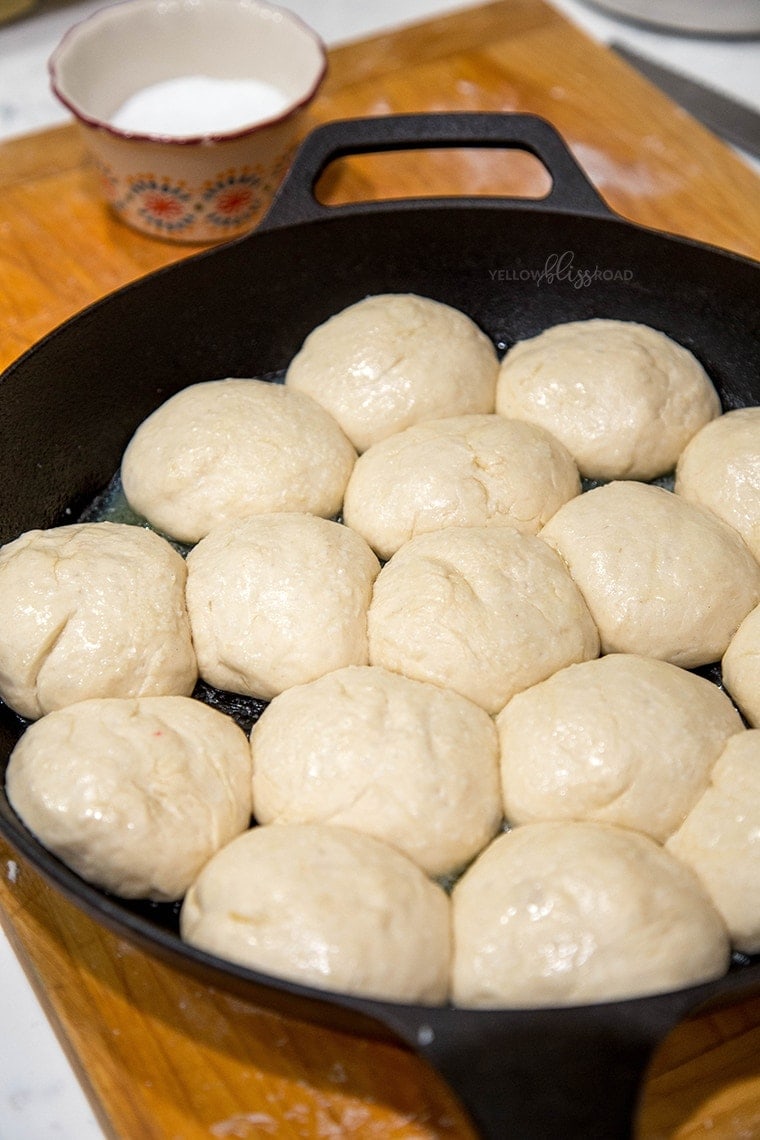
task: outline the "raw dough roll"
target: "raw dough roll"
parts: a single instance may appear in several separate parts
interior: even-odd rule
[[[40,842],[85,879],[120,896],[168,901],[179,900],[213,852],[249,826],[251,763],[246,735],[229,717],[189,697],[169,696],[132,699],[93,699],[53,712],[29,727],[13,751],[7,771],[7,793],[13,808]]]
[[[428,879],[418,866],[388,845],[372,837],[340,827],[294,824],[255,828],[234,840],[210,860],[186,895],[181,914],[181,936],[188,942],[215,955],[267,973],[324,989],[388,1000],[438,1004],[447,996],[450,954],[449,901],[443,889]]]
[[[469,317],[458,310],[434,300],[412,294],[381,294],[366,298],[346,308],[312,330],[285,374],[287,387],[309,394],[331,413],[360,453],[384,437],[424,420],[469,413],[493,413],[498,362],[494,345]]]
[[[753,729],[760,727],[760,606],[756,606],[742,622],[730,642],[722,659],[721,667],[723,684]]]
[[[139,426],[125,452],[121,472],[124,491],[130,506],[159,530],[185,543],[195,543],[215,526],[257,513],[284,511],[310,512],[327,518],[337,514],[357,454],[333,418],[310,397],[282,385],[254,379],[220,379],[192,385],[171,397]]]
[[[738,534],[714,514],[662,488],[630,481],[618,481],[593,489],[562,506],[539,534],[561,555],[582,592],[599,629],[603,653],[625,652],[660,658],[688,669],[720,660],[740,622],[760,600],[760,567]]]
[[[524,533],[535,534],[564,502],[581,492],[578,470],[567,449],[539,426],[494,415],[471,415],[430,421],[410,427],[375,444],[358,459],[346,488],[343,520],[366,539],[381,559],[387,559],[405,542],[416,535],[453,526],[510,525]]]
[[[187,603],[200,673],[209,684],[228,691],[269,699],[290,686],[305,683],[339,667],[367,664],[367,611],[379,562],[363,539],[344,525],[310,515],[288,512],[253,516],[238,523],[216,527],[188,555]]]
[[[675,492],[712,510],[740,533],[756,558],[760,559],[760,407],[749,407],[730,411],[709,423],[694,436],[680,457],[676,470]]]
[[[348,667],[283,693],[272,701],[255,725],[251,735],[254,815],[262,823],[322,822],[350,827],[383,839],[409,856],[429,874],[437,877],[455,871],[479,852],[494,835],[502,820],[496,728],[486,712],[458,694],[375,667]]]
[[[579,591],[558,556],[539,538],[522,534],[510,527],[451,528],[415,537],[399,549],[378,575],[368,616],[370,663],[460,692],[490,713],[497,713],[515,693],[547,677],[563,666],[597,656],[599,649],[598,632]]]
[[[520,824],[545,820],[594,820],[632,828],[663,842],[676,830],[707,786],[712,768],[730,735],[744,731],[742,720],[727,695],[709,680],[660,660],[632,655],[613,654],[567,668],[514,697],[498,716],[504,808],[509,823]]]
[[[33,720],[55,709],[91,697],[122,697],[192,693],[198,675],[185,601],[186,566],[181,556],[165,539],[142,527],[104,522],[76,524],[28,532],[0,549],[0,696],[21,715]]]
[[[540,1007],[623,999],[676,989],[723,976],[729,965],[729,945],[724,923],[695,875],[652,839],[626,829],[595,823],[538,823],[521,826],[495,839],[458,881],[452,893],[454,951],[452,994],[456,1005],[479,1007]]]
[[[760,952],[760,730],[749,730],[731,738],[713,769],[710,784],[681,827],[667,843],[667,849],[696,872],[726,923],[732,943],[740,951],[750,954]]]
[[[661,332],[643,324],[607,319],[595,319],[558,324],[511,347],[501,363],[496,396],[496,411],[505,416],[536,422],[554,434],[571,452],[583,476],[593,479],[653,479],[672,471],[684,446],[703,425],[720,414],[720,400],[710,378],[692,353]]]

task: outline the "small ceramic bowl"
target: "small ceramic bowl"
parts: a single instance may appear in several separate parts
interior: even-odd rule
[[[169,240],[194,243],[227,240],[251,229],[265,212],[304,130],[303,113],[317,92],[326,71],[326,51],[319,37],[290,11],[259,0],[124,0],[97,12],[68,31],[48,61],[52,90],[79,122],[100,175],[104,196],[122,220],[142,232]],[[195,130],[185,122],[180,132],[162,125],[118,127],[111,121],[130,99],[172,81],[187,85],[203,80],[265,83],[282,94],[282,106],[262,118],[249,109],[249,121]],[[192,114],[192,106],[185,100],[185,114]]]

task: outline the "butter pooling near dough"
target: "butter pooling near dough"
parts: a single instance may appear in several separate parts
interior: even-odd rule
[[[730,949],[726,928],[716,908],[693,872],[648,836],[611,825],[581,822],[549,822],[522,825],[496,838],[463,875],[452,891],[453,942],[452,994],[455,1005],[478,1007],[535,1007],[617,1000],[674,990],[722,976],[729,966]]]
[[[190,695],[198,675],[185,601],[186,565],[179,553],[163,538],[145,528],[101,521],[27,532],[0,550],[0,696],[17,712],[31,720],[73,702],[93,697],[125,697],[169,694]]]
[[[592,820],[633,828],[663,843],[679,826],[708,785],[711,770],[730,736],[746,730],[729,697],[709,680],[660,660],[625,654],[612,654],[569,667],[512,698],[497,718],[505,815],[512,825],[551,820]]]
[[[273,700],[256,723],[250,737],[253,760],[253,801],[255,817],[263,824],[316,822],[347,826],[384,840],[414,859],[430,876],[443,876],[459,869],[481,850],[496,832],[502,821],[497,733],[491,717],[482,709],[457,693],[371,666],[342,668],[306,685],[293,687]]]
[[[346,828],[315,824],[287,824],[255,828],[232,841],[207,863],[187,893],[179,916],[182,939],[205,951],[265,973],[327,990],[396,1001],[440,1005],[447,997],[450,956],[450,913],[448,896],[415,863],[382,841]]]
[[[288,512],[252,516],[240,522],[216,527],[194,547],[187,558],[188,576],[186,598],[200,674],[208,683],[222,689],[268,700],[293,685],[303,684],[337,668],[368,663],[367,615],[374,580],[381,565],[363,538],[340,523],[305,514]]]
[[[735,949],[750,954],[760,952],[760,730],[751,729],[728,740],[722,753],[712,769],[710,783],[679,829],[667,843],[667,850],[690,867],[699,877],[725,921]]]
[[[540,424],[562,441],[574,457],[584,478],[653,480],[672,471],[683,448],[703,425],[721,414],[720,399],[706,371],[691,352],[660,331],[636,322],[597,318],[558,324],[510,348],[501,363],[496,395],[496,412]]]
[[[264,380],[230,378],[196,383],[175,394],[140,424],[126,449],[120,470],[124,492],[131,507],[160,531],[180,541],[193,544],[215,526],[257,513],[285,511],[308,512],[328,518],[340,512],[345,487],[357,454],[333,418],[309,396]]]
[[[14,748],[7,770],[7,793],[14,810],[42,844],[86,880],[123,897],[178,901],[212,854],[249,826],[251,760],[246,735],[229,717],[190,697],[167,696],[130,699],[92,699],[52,712],[29,727]]]
[[[345,492],[343,520],[364,536],[380,558],[387,559],[404,543],[416,535],[451,526],[509,525],[524,533],[536,533],[562,504],[582,491],[577,466],[564,445],[539,426],[486,414],[451,417],[417,424],[376,443],[357,460]]]
[[[286,371],[286,387],[309,394],[333,415],[360,453],[383,438],[424,420],[469,413],[493,413],[498,360],[494,344],[464,312],[432,299],[413,294],[391,293],[370,296],[340,311],[311,331]]]
[[[563,505],[541,531],[539,536],[561,555],[581,591],[599,630],[603,653],[627,652],[659,658],[689,669],[720,660],[739,624],[760,600],[760,566],[736,531],[709,511],[661,487],[632,481],[617,481],[592,489]]]
[[[498,712],[515,693],[543,679],[565,665],[599,655],[599,634],[583,598],[559,556],[542,540],[509,527],[454,527],[416,536],[399,549],[378,574],[368,615],[370,663],[421,680],[451,688],[492,713]]]

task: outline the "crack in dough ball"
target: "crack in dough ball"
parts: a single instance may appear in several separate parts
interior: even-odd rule
[[[629,481],[617,481],[591,490],[562,506],[539,534],[562,557],[590,608],[600,633],[603,653],[630,653],[660,658],[689,669],[720,660],[742,619],[760,600],[760,567],[738,534],[714,514],[660,487]]]
[[[760,952],[760,730],[749,730],[730,739],[712,771],[710,785],[667,845],[668,850],[697,874],[723,917],[735,949],[750,954]]]
[[[615,654],[565,668],[534,687],[516,695],[498,716],[504,808],[508,821],[514,825],[546,820],[592,820],[632,828],[663,842],[677,829],[707,786],[712,768],[730,736],[745,731],[741,718],[728,697],[709,680],[658,659]]]
[[[224,690],[269,700],[292,685],[303,684],[337,668],[368,663],[367,614],[379,562],[363,538],[342,524],[310,515],[288,512],[252,516],[240,522],[215,528],[188,554],[187,604],[200,673],[205,682]]]
[[[333,418],[311,397],[279,384],[253,379],[223,379],[194,384],[171,397],[138,427],[124,454],[121,471],[124,493],[131,507],[162,532],[184,543],[195,543],[217,525],[240,519],[254,513],[296,511],[331,517],[340,513],[344,491],[357,454]]]
[[[410,857],[432,876],[447,876],[471,860],[492,838],[502,821],[497,733],[492,719],[484,710],[456,693],[369,666],[340,669],[304,686],[293,687],[274,699],[258,720],[251,735],[254,814],[260,823],[328,823],[346,826],[381,838]]]
[[[536,823],[518,827],[494,840],[458,881],[452,893],[454,952],[452,991],[455,1005],[475,1007],[535,1007],[617,1000],[670,991],[722,976],[728,968],[730,951],[726,929],[718,913],[694,874],[654,841],[640,833],[597,823]]]
[[[345,523],[363,535],[381,559],[387,560],[398,548],[415,535],[454,526],[510,525],[524,533],[536,534],[562,504],[581,492],[578,470],[567,449],[539,426],[494,415],[472,415],[429,421],[411,427],[372,446],[357,460],[346,490],[343,515]]]
[[[186,566],[180,554],[163,538],[144,528],[104,522],[76,524],[28,532],[0,549],[0,695],[18,714],[33,720],[57,708],[92,697],[124,697],[192,693],[198,674],[185,603]]]
[[[445,304],[412,294],[381,294],[365,298],[329,318],[311,332],[287,369],[286,386],[311,395],[333,415],[360,453],[383,438],[424,420],[463,414],[493,412],[498,364],[495,346],[467,315]]]
[[[709,423],[694,436],[680,456],[676,470],[675,492],[711,510],[739,532],[756,558],[760,561],[760,406],[732,410]]]
[[[411,677],[453,689],[491,713],[497,713],[515,693],[543,679],[565,665],[597,656],[599,649],[598,633],[581,594],[558,556],[541,539],[519,533],[510,527],[455,528],[419,535],[400,548],[378,575],[368,616],[370,663]]]
[[[743,620],[731,639],[721,662],[722,682],[753,729],[760,727],[760,606],[756,606]]]
[[[496,395],[496,412],[537,423],[553,433],[571,452],[583,476],[592,479],[654,479],[672,471],[684,446],[703,425],[721,413],[719,397],[707,373],[691,352],[658,330],[639,323],[597,318],[560,324],[512,346],[501,363]]]
[[[285,824],[281,826],[256,827],[231,842],[210,860],[189,890],[180,913],[182,939],[210,953],[260,971],[322,989],[394,1001],[439,1004],[447,997],[450,955],[449,902],[445,892],[408,858],[379,840],[347,829],[313,824]]]
[[[190,697],[168,696],[131,699],[92,699],[52,713],[30,726],[14,748],[7,771],[7,793],[13,808],[39,841],[84,879],[122,897],[178,901],[212,854],[249,826],[251,807],[251,766],[249,746],[244,732],[228,717]]]

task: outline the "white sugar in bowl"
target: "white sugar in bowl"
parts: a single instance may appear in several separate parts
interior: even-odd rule
[[[172,241],[199,243],[230,239],[252,228],[266,210],[306,127],[304,112],[317,93],[326,72],[326,51],[319,36],[289,10],[258,0],[122,0],[84,19],[67,32],[48,61],[52,90],[78,121],[98,170],[104,197],[122,220],[141,232]]]

